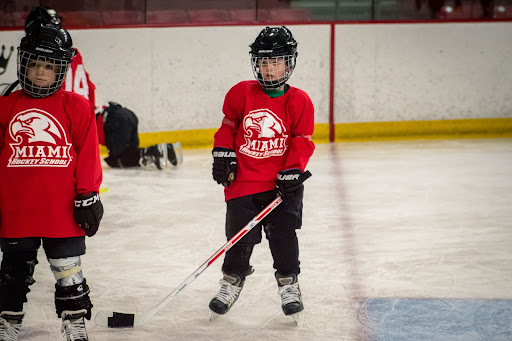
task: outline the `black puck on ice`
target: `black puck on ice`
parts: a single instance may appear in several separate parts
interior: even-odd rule
[[[133,327],[134,325],[134,314],[132,314],[118,313],[114,312],[112,317],[108,317],[108,327],[111,328],[122,328]]]

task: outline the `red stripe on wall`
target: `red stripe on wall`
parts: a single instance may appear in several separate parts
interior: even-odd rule
[[[334,143],[335,136],[334,113],[334,100],[335,78],[335,24],[331,22],[330,28],[331,26],[330,35],[330,78],[329,101],[329,141]]]

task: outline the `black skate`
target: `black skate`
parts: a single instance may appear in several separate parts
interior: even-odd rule
[[[18,338],[19,331],[21,327],[23,316],[24,318],[24,312],[1,311],[0,316],[0,340],[5,341],[16,341]]]
[[[228,312],[238,298],[241,291],[243,287],[245,281],[240,278],[240,276],[233,274],[230,275],[224,274],[224,278],[220,280],[221,287],[219,291],[211,301],[209,307],[214,314],[212,316],[210,320],[214,320],[218,315],[222,315]]]
[[[166,143],[160,143],[162,144],[155,145],[145,148],[141,150],[141,156],[139,160],[140,166],[145,167],[149,166],[153,164],[160,170],[167,166],[168,154],[168,148]]]
[[[283,311],[286,316],[292,316],[297,325],[299,321],[298,313],[303,310],[303,306],[297,275],[293,274],[286,276],[284,276],[276,272],[275,276],[278,283],[279,288],[278,293],[281,297],[282,301],[282,307]]]
[[[84,317],[87,313],[87,310],[83,309],[82,310],[72,311],[67,310],[62,312],[62,324],[61,331],[65,336],[67,341],[89,341],[88,336],[86,331]]]
[[[172,143],[167,144],[167,149],[169,163],[170,161],[173,166],[177,166],[177,165],[182,163],[183,161],[183,157],[181,144],[180,142],[176,142],[171,144]]]

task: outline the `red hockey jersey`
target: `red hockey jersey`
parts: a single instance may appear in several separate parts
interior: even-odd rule
[[[221,126],[214,136],[214,147],[222,147],[236,150],[238,168],[236,180],[229,186],[225,188],[225,200],[274,189],[278,172],[295,168],[304,171],[315,147],[311,139],[314,129],[314,110],[313,105],[309,97],[304,91],[290,86],[288,90],[284,95],[274,98],[269,97],[263,90],[260,84],[255,81],[242,81],[230,89],[225,98],[223,109],[224,117]]]
[[[60,89],[51,96],[37,99],[31,97],[23,90],[13,92],[7,97],[0,97],[0,237],[10,238],[37,237],[63,238],[86,235],[76,222],[73,216],[75,198],[77,194],[86,194],[93,191],[98,191],[102,180],[102,171],[100,162],[94,110],[90,102],[80,95]]]
[[[68,69],[62,88],[67,91],[74,92],[85,97],[87,99],[92,103],[93,107],[95,107],[95,86],[90,79],[89,75],[85,69],[83,62],[82,57],[79,51],[77,49],[77,54],[73,58],[69,68]]]

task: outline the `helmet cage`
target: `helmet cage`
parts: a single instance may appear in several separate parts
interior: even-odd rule
[[[58,59],[36,54],[20,49],[18,51],[18,79],[22,88],[31,96],[35,98],[39,98],[46,97],[51,95],[60,89],[65,78],[70,63],[68,60]],[[31,68],[37,68],[31,65],[34,62],[44,62],[53,64],[53,70],[45,70],[41,72],[55,72],[55,81],[51,84],[47,86],[37,86],[29,79],[28,74]],[[39,71],[33,70],[35,72]]]
[[[267,27],[263,29],[250,46],[251,63],[254,76],[263,87],[264,89],[269,90],[277,89],[284,85],[291,75],[296,65],[297,49],[297,43],[289,29],[284,26],[279,27]],[[260,66],[268,64],[275,64],[269,68],[272,72],[266,69],[266,77],[261,73]],[[284,65],[284,70],[277,70]]]
[[[21,41],[18,51],[18,79],[22,88],[30,95],[37,98],[48,96],[56,92],[61,87],[72,59],[77,52],[72,46],[72,39],[68,32],[64,29],[50,25],[46,25],[30,31]],[[53,64],[53,68],[44,68],[44,71],[37,67],[37,72],[54,72],[56,79],[54,83],[48,86],[39,86],[29,79],[29,73],[34,76],[36,69],[36,64],[40,64],[44,62]],[[29,69],[33,66],[34,70]],[[30,73],[32,70],[34,74]]]
[[[287,55],[272,57],[262,57],[252,55],[251,60],[252,70],[255,77],[262,87],[266,90],[273,90],[278,89],[286,83],[290,77],[295,67],[296,61],[296,55]],[[273,65],[270,67],[266,67],[272,70],[267,70],[267,74],[265,76],[261,71],[262,65]]]

